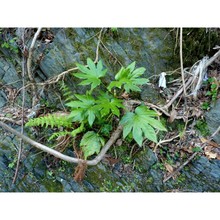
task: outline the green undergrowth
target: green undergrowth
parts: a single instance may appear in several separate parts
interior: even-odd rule
[[[49,138],[50,140],[67,135],[71,137],[82,151],[85,159],[99,153],[102,148],[110,137],[115,128],[120,124],[123,128],[123,139],[129,139],[134,140],[140,148],[146,138],[153,142],[157,143],[158,139],[157,140],[156,130],[163,131],[167,130],[158,118],[158,114],[154,111],[142,104],[134,106],[132,105],[128,105],[124,97],[132,97],[132,93],[140,93],[142,85],[149,83],[147,78],[141,78],[146,69],[142,67],[135,68],[136,63],[134,62],[126,67],[122,67],[115,75],[114,79],[110,83],[106,83],[106,74],[108,70],[104,68],[101,60],[96,64],[89,57],[87,60],[87,65],[78,64],[77,62],[78,72],[72,74],[73,78],[78,78],[80,81],[79,86],[85,86],[86,90],[83,94],[79,94],[73,93],[64,83],[61,87],[68,112],[64,114],[60,113],[48,114],[41,117],[32,119],[27,122],[25,126],[37,126],[55,128],[59,131],[54,132]]]

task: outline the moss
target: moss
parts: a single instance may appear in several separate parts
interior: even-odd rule
[[[199,130],[203,137],[204,136],[209,136],[210,134],[210,130],[209,132],[208,126],[205,120],[199,119],[201,120],[197,120],[196,125],[195,127]]]
[[[145,183],[148,184],[153,184],[154,181],[153,176],[152,178],[151,176],[147,178]]]
[[[212,49],[215,45],[219,45],[220,41],[219,39],[220,33],[218,29],[210,28],[211,29],[203,28],[183,28],[183,55],[184,66],[192,66],[194,63],[202,58],[207,55],[212,56],[216,51],[212,50]],[[175,63],[179,63],[179,41],[175,51],[176,57],[174,60]],[[174,38],[175,36],[176,38],[176,33],[177,29],[176,30],[172,32]]]

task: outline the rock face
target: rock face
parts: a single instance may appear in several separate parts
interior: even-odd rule
[[[136,67],[146,67],[145,77],[159,74],[163,71],[165,71],[170,68],[174,45],[171,38],[165,29],[140,28],[136,29],[122,29],[118,28],[117,33],[113,33],[107,29],[103,29],[99,51],[99,57],[103,62],[104,66],[108,69],[109,79],[111,79],[120,70],[121,65],[126,66],[130,64],[131,62],[136,61]],[[40,53],[44,54],[43,58],[40,63],[36,68],[36,77],[40,77],[40,80],[44,80],[56,75],[72,67],[75,67],[75,63],[78,62],[82,64],[86,64],[86,60],[89,56],[93,60],[95,60],[99,33],[101,29],[81,29],[77,28],[73,29],[70,28],[66,29],[50,29],[54,35],[54,41],[46,46],[41,46],[35,53],[35,62],[38,58]],[[165,38],[166,34],[168,37]]]
[[[55,160],[54,157],[49,157],[45,154],[39,154],[38,150],[28,145],[25,145],[22,159],[16,186],[11,184],[14,174],[17,155],[17,150],[19,147],[19,139],[0,128],[0,191],[37,192],[56,192],[60,191],[65,192],[75,191],[76,192],[100,191],[137,192],[160,192],[172,189],[199,191],[220,191],[219,183],[220,179],[220,164],[217,160],[209,161],[205,158],[201,158],[189,166],[189,170],[183,170],[182,175],[176,179],[163,184],[164,175],[156,156],[152,150],[148,148],[144,150],[135,158],[135,164],[124,164],[120,162],[113,167],[102,163],[88,169],[84,180],[80,185],[73,180],[74,165]],[[109,29],[105,29],[103,32],[99,50],[99,58],[102,59],[104,65],[109,71],[109,80],[113,77],[121,67],[121,65],[126,66],[136,60],[136,67],[146,67],[145,77],[159,74],[164,71],[171,69],[172,53],[175,44],[170,37],[167,30],[163,29],[122,29],[118,28],[116,33],[112,33]],[[98,37],[100,29],[83,29],[79,28],[75,29],[62,29],[54,28],[50,30],[54,35],[54,41],[46,45],[39,41],[36,43],[40,46],[34,51],[33,64],[36,81],[44,81],[74,66],[76,62],[85,64],[87,58],[95,59]],[[6,59],[4,56],[0,58],[0,86],[8,84],[17,89],[21,88],[21,77],[16,65],[10,59]],[[210,129],[217,127],[216,122],[220,124],[220,101],[216,106],[211,110],[207,116],[207,120],[210,125]],[[141,96],[143,100],[157,100],[156,91],[152,91],[152,87],[143,89]],[[0,92],[0,110],[7,105],[7,95],[3,88]],[[52,87],[52,91],[47,90],[48,96],[46,100],[51,99],[51,103],[55,103],[55,94]],[[75,81],[68,81],[76,90],[80,89]],[[41,60],[38,62],[40,55],[43,55]],[[72,151],[66,154],[71,155]]]
[[[220,99],[218,100],[217,100],[216,104],[212,107],[210,111],[205,114],[206,121],[209,129],[211,133],[215,132],[215,131],[220,125]],[[218,143],[220,144],[220,133],[218,133],[213,139]]]

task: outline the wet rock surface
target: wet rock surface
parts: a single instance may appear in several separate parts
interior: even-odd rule
[[[217,101],[211,109],[211,110],[206,113],[205,116],[208,127],[211,133],[215,132],[215,131],[220,125],[220,100],[217,100]],[[220,133],[218,133],[218,135],[217,133],[213,139],[214,140],[218,143],[220,144]]]
[[[8,192],[6,191],[14,192],[170,192],[219,192],[220,190],[220,162],[217,160],[209,161],[206,157],[201,157],[194,161],[183,169],[175,179],[171,179],[165,183],[163,183],[164,175],[164,171],[155,166],[158,162],[155,158],[154,154],[148,147],[135,158],[136,161],[135,166],[130,165],[119,162],[113,167],[101,162],[96,166],[88,167],[84,180],[80,183],[74,182],[73,175],[75,165],[69,164],[55,159],[57,165],[48,166],[48,157],[44,154],[40,154],[36,150],[29,147],[26,155],[27,157],[22,160],[19,171],[19,176],[14,186],[12,183],[13,176],[16,168],[9,166],[16,156],[16,150],[11,150],[11,148],[1,147],[0,154],[0,192]],[[149,163],[145,162],[149,159]]]
[[[113,192],[162,192],[176,190],[186,192],[195,192],[220,191],[219,183],[220,179],[220,162],[217,160],[209,160],[205,157],[201,157],[186,166],[175,179],[171,179],[164,184],[163,181],[165,172],[161,168],[158,163],[157,157],[151,149],[147,148],[139,153],[133,159],[134,163],[124,163],[120,161],[112,166],[103,162],[100,163],[96,166],[88,167],[85,178],[81,183],[77,183],[73,178],[74,169],[75,165],[63,162],[55,159],[45,154],[30,146],[25,144],[18,177],[16,184],[12,184],[13,177],[15,172],[16,160],[19,147],[19,139],[4,131],[0,127],[0,191],[3,192]],[[126,66],[133,61],[137,61],[136,67],[144,66],[147,69],[146,76],[151,76],[171,68],[169,63],[172,57],[171,53],[173,49],[171,45],[174,45],[169,37],[165,38],[167,31],[160,29],[118,29],[117,34],[105,33],[103,39],[103,43],[100,47],[99,54],[104,64],[109,70],[110,79],[120,68],[120,63]],[[37,81],[43,81],[68,69],[75,66],[75,62],[85,63],[87,57],[95,58],[96,48],[98,40],[97,35],[100,29],[52,29],[54,36],[54,41],[48,45],[45,45],[35,51],[33,63],[35,63],[39,57],[40,53],[44,52],[44,56],[40,63],[35,67]],[[17,88],[21,88],[21,78],[12,62],[0,57],[0,85],[5,85],[11,83],[12,87]],[[220,101],[207,117],[210,128],[215,129],[219,116],[219,112]],[[7,95],[2,89],[0,92],[0,112],[7,103]],[[149,99],[149,87],[148,90],[143,90],[141,95],[142,99]],[[151,91],[151,100],[157,100],[157,93]],[[52,98],[51,103],[56,103],[53,90],[51,93]],[[75,82],[70,82],[76,90],[81,90],[77,86]],[[10,124],[19,130],[21,128]]]

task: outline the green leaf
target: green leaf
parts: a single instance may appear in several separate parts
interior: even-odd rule
[[[70,127],[72,126],[72,122],[71,121],[68,117],[69,116],[63,116],[54,114],[51,114],[47,115],[37,118],[30,119],[25,125],[26,127],[29,126],[41,126],[41,127],[45,126],[47,128],[48,126],[55,127],[55,126],[59,128],[62,127]]]
[[[152,116],[157,116],[157,113],[152,110],[150,110],[145,106],[140,106],[135,109],[135,113],[138,114],[141,120],[145,121],[153,127],[159,130],[163,131],[167,131],[166,129],[159,120],[154,119]]]
[[[92,126],[92,125],[94,121],[96,116],[95,115],[94,111],[93,110],[89,110],[88,113],[88,121],[90,126]]]
[[[202,150],[202,148],[200,147],[193,147],[192,150],[192,152],[201,152]]]
[[[134,123],[132,133],[134,140],[139,144],[137,145],[142,146],[143,138],[143,134],[141,126],[139,126],[139,123]]]
[[[142,115],[153,116],[158,116],[157,112],[153,111],[155,110],[151,110],[147,107],[142,105],[140,106],[138,106],[135,110],[136,113],[140,115],[141,115],[144,114]]]
[[[88,94],[84,95],[75,94],[75,97],[79,100],[72,101],[66,104],[69,107],[71,107],[71,111],[69,117],[70,119],[71,117],[72,121],[79,122],[88,121],[89,125],[92,126],[95,120],[95,118],[100,116],[99,110],[95,108],[95,100],[92,96]]]
[[[135,70],[134,71],[133,70],[131,71],[132,72],[132,78],[136,78],[144,74],[143,73],[145,72],[146,69],[142,67],[141,68],[138,68]],[[133,72],[132,71],[133,71]]]
[[[166,129],[162,124],[161,122],[152,117],[157,116],[157,113],[151,110],[150,110],[145,106],[140,106],[135,109],[135,112],[127,112],[122,118],[120,122],[120,123],[123,127],[123,138],[126,138],[128,134],[132,132],[133,139],[137,142],[139,146],[141,146],[143,142],[144,138],[146,138],[152,141],[157,143],[157,139],[156,134],[154,128],[161,130],[166,131]]]
[[[112,81],[107,88],[110,92],[113,87],[115,87],[121,89],[123,85],[125,90],[128,94],[131,91],[135,91],[139,92],[141,91],[139,87],[141,85],[145,84],[149,82],[149,80],[145,78],[140,78],[140,76],[144,74],[145,68],[142,67],[135,70],[135,62],[133,62],[126,68],[122,67],[119,72],[115,75],[115,81]]]
[[[98,134],[93,131],[87,131],[89,132],[85,133],[80,143],[80,145],[82,148],[84,155],[85,159],[86,159],[90,156],[96,153],[98,154],[99,153],[102,146],[104,146],[105,143],[103,138],[98,135]]]
[[[145,137],[150,140],[156,143],[159,142],[157,140],[157,136],[153,128],[153,127],[146,123],[144,126],[145,126],[145,129],[143,130],[144,134]]]
[[[87,60],[88,69],[86,66],[80,64],[76,64],[79,69],[82,72],[80,73],[75,73],[74,76],[80,79],[84,79],[83,80],[79,85],[90,85],[91,83],[91,91],[96,88],[96,87],[100,85],[101,81],[100,78],[106,75],[107,69],[103,69],[103,66],[101,60],[99,61],[97,65],[89,58]]]
[[[119,99],[118,99],[111,95],[107,93],[100,92],[101,94],[98,98],[96,102],[97,103],[95,107],[95,109],[96,109],[101,112],[101,115],[102,117],[107,115],[111,112],[118,117],[120,116],[120,113],[119,108],[124,108],[123,104],[122,103],[123,101]]]
[[[125,125],[123,129],[123,138],[125,139],[130,132],[131,132],[133,125],[133,123],[135,115],[133,112],[129,112],[125,114],[122,118],[120,122],[120,124]]]
[[[110,124],[103,124],[101,128],[100,133],[105,136],[108,136],[109,138],[110,133],[112,130],[112,125]]]
[[[134,71],[136,63],[135,61],[133,62],[129,65],[128,64],[127,68],[128,70],[129,68],[130,72]]]

